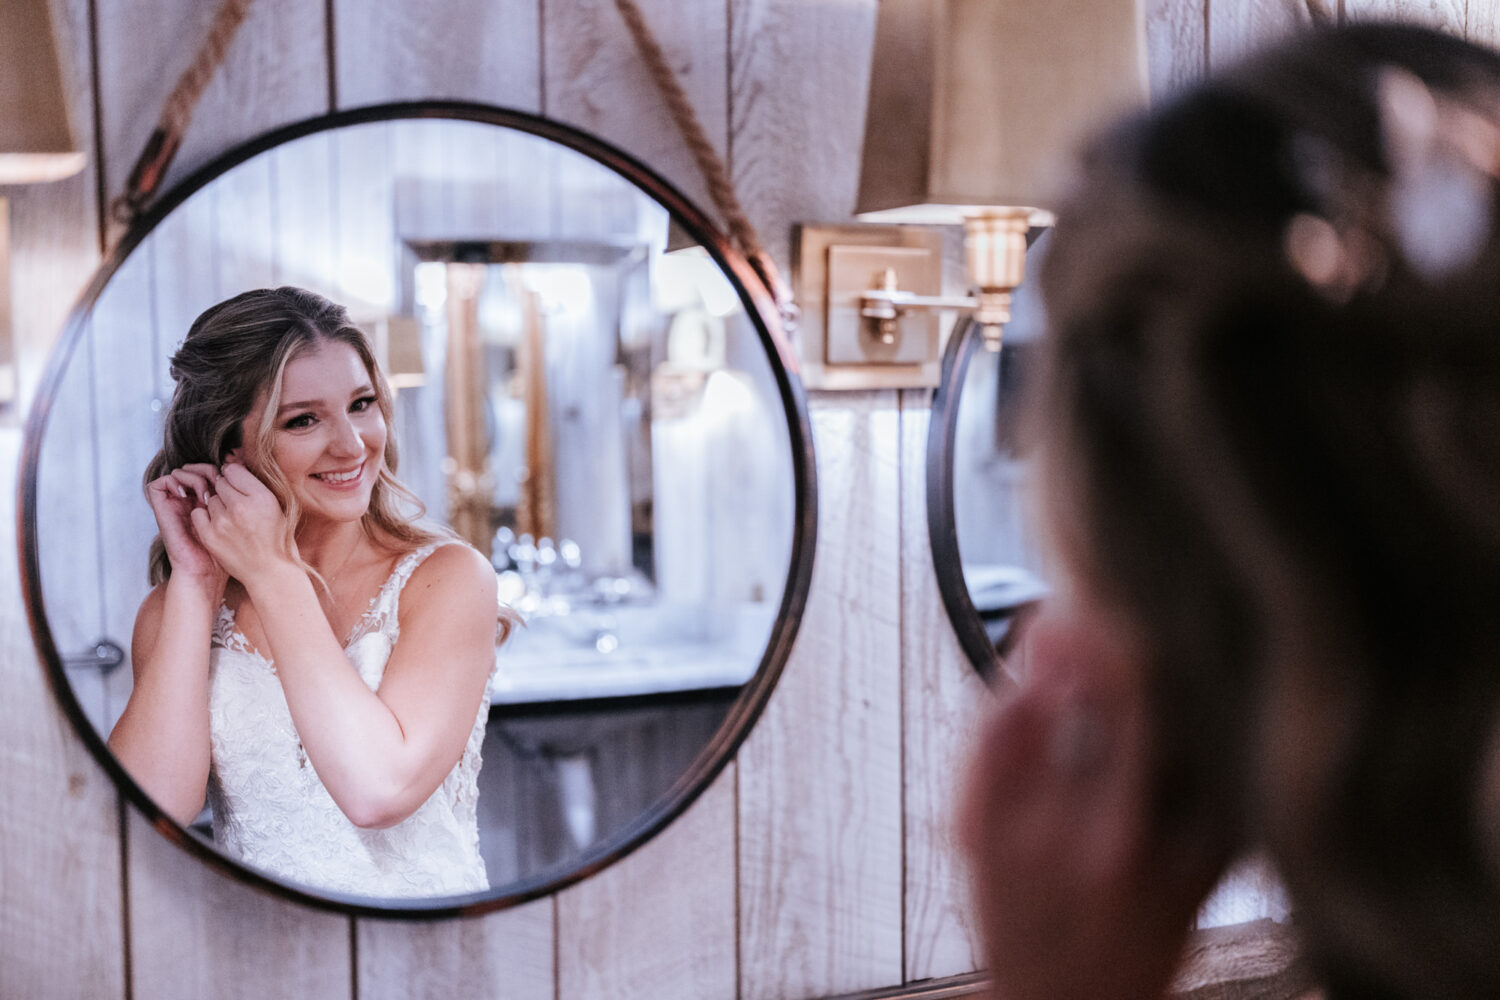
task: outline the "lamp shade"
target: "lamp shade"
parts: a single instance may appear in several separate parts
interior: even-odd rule
[[[1034,209],[1033,222],[1043,222],[1064,181],[1069,157],[1087,131],[1117,112],[1145,103],[1147,85],[1142,0],[881,0],[878,10],[857,213],[866,219],[895,222],[958,223],[965,215],[997,207]]]
[[[15,184],[54,180],[74,174],[83,167],[85,156],[76,147],[69,126],[67,104],[46,0],[0,0],[0,184]]]

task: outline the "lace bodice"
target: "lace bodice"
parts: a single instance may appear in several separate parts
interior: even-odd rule
[[[481,745],[489,706],[488,697],[481,703],[461,759],[430,798],[408,818],[385,830],[355,827],[333,802],[305,755],[272,662],[259,654],[236,628],[232,611],[221,605],[211,642],[210,724],[212,757],[209,790],[215,844],[230,856],[273,875],[314,888],[375,897],[409,897],[465,894],[489,888],[479,851],[476,808]],[[398,606],[402,588],[418,565],[438,546],[434,543],[403,556],[343,646],[348,661],[372,690],[377,690],[399,634]]]

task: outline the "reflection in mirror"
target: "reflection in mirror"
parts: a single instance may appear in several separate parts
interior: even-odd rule
[[[203,308],[247,288],[299,284],[348,305],[391,377],[401,478],[443,522],[493,562],[503,598],[529,620],[498,653],[479,781],[480,845],[493,895],[562,878],[644,821],[711,745],[724,746],[721,724],[757,671],[776,668],[768,655],[793,567],[801,429],[789,392],[733,283],[669,212],[620,174],[564,145],[519,129],[466,120],[369,121],[305,135],[252,156],[198,188],[156,224],[111,275],[81,323],[78,344],[57,379],[36,452],[36,545],[46,622],[79,707],[101,736],[111,729],[130,695],[129,629],[147,589],[147,546],[157,531],[140,480],[161,441],[162,413],[173,389],[166,361]],[[211,840],[213,817],[207,809],[192,830]]]
[[[957,631],[975,665],[986,673],[1012,646],[1025,613],[1048,593],[1042,546],[1032,522],[1030,463],[1022,430],[1023,387],[1036,357],[1044,322],[1038,289],[1040,269],[1048,240],[1045,232],[1027,251],[1027,280],[1017,289],[999,352],[986,348],[977,326],[966,324],[955,331],[946,383],[934,405],[932,435],[951,434],[951,463],[929,464],[928,476],[946,479],[947,489],[928,493],[951,498],[948,511],[932,504],[934,550],[940,585]],[[941,558],[939,538],[947,534],[938,527],[948,517],[957,547],[957,561]],[[953,565],[961,565],[961,575],[952,572]]]

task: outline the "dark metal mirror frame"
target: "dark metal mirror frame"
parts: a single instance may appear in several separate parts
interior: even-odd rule
[[[49,360],[27,420],[18,483],[18,526],[22,588],[31,631],[54,695],[85,745],[121,791],[162,835],[222,873],[294,901],[353,915],[412,919],[474,915],[514,906],[573,885],[629,854],[680,815],[711,783],[735,753],[764,708],[790,652],[808,594],[817,520],[813,445],[805,398],[772,295],[751,267],[704,214],[667,181],[629,154],[576,129],[529,113],[467,102],[428,101],[378,105],[315,117],[270,131],[226,152],[172,188],[131,226],[94,276],[74,308]],[[485,893],[428,899],[382,901],[285,883],[232,860],[167,816],[122,767],[86,717],[69,684],[44,608],[37,533],[37,482],[41,439],[64,372],[82,337],[90,313],[106,285],[141,242],[186,199],[234,167],[274,147],[314,133],[353,125],[403,119],[466,120],[514,129],[562,144],[615,172],[664,207],[736,283],[738,294],[772,364],[790,436],[795,497],[791,558],[782,601],[758,670],[737,696],[715,734],[691,766],[652,807],[630,824],[565,864]]]
[[[950,335],[942,359],[940,383],[933,393],[927,442],[926,473],[926,501],[930,546],[940,594],[959,642],[970,661],[986,680],[992,683],[999,678],[1002,661],[971,598],[962,570],[954,506],[954,453],[960,398],[970,363],[977,352],[984,350],[981,328],[970,316],[963,316]]]

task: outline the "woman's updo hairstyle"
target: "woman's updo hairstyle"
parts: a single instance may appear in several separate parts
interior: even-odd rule
[[[176,387],[165,417],[163,448],[146,467],[145,483],[192,462],[221,465],[233,450],[241,449],[244,462],[275,494],[288,516],[289,543],[300,514],[291,488],[271,458],[271,444],[286,365],[298,354],[323,342],[342,342],[357,352],[374,386],[378,407],[389,427],[393,416],[391,392],[364,333],[352,323],[346,309],[315,293],[294,286],[247,291],[207,309],[193,323],[169,366]],[[395,479],[397,464],[396,435],[387,434],[383,468],[374,486],[363,526],[375,541],[398,548],[415,547],[446,535],[414,522],[422,514],[421,502]],[[154,585],[166,580],[172,570],[159,537],[150,548],[149,581]],[[241,439],[242,424],[264,394],[267,402],[261,422],[246,441]]]
[[[1061,209],[1041,278],[1049,329],[1033,415],[1052,542],[1074,577],[1140,631],[1163,758],[1160,811],[1228,817],[1244,836],[1270,845],[1331,996],[1500,996],[1500,561],[1500,58],[1490,51],[1414,26],[1366,25],[1308,32],[1113,129],[1087,150],[1071,201]]]

